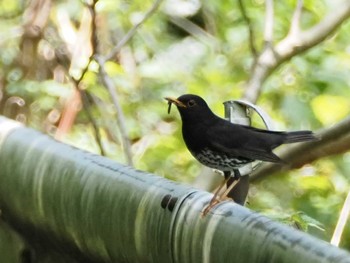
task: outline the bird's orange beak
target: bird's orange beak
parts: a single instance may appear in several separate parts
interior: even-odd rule
[[[165,98],[168,102],[169,107],[168,108],[168,115],[170,112],[172,103],[173,103],[177,106],[179,107],[183,107],[186,108],[186,105],[180,101],[174,98],[169,97],[165,97]]]
[[[169,104],[173,103],[177,106],[182,107],[186,107],[186,105],[180,101],[174,98],[168,97],[164,98],[167,100]]]

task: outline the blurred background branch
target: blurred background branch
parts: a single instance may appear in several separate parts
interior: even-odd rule
[[[138,28],[142,26],[157,10],[163,0],[156,0],[149,9],[143,16],[142,19],[135,24],[125,35],[117,44],[105,58],[104,61],[107,61],[112,59],[120,52],[121,48],[127,44],[130,40],[137,32]]]
[[[256,39],[252,22],[248,14],[244,5],[243,0],[239,0],[238,2],[239,6],[242,16],[246,23],[248,29],[249,35],[249,43],[250,49],[254,59],[254,64],[258,54],[258,52],[255,43]]]
[[[289,35],[293,35],[297,36],[300,32],[300,26],[301,18],[303,7],[303,0],[298,0],[297,3],[297,5],[294,11],[292,18]]]
[[[284,62],[301,53],[313,47],[321,42],[331,35],[334,31],[338,29],[341,24],[349,18],[350,14],[350,1],[343,1],[339,6],[330,12],[317,24],[306,30],[301,30],[297,36],[294,29],[283,39],[273,46],[273,52],[265,49],[259,56],[244,93],[243,98],[252,102],[256,102],[259,97],[263,84],[275,69]],[[266,1],[267,8],[266,15],[267,16],[265,26],[265,42],[272,42],[272,30],[273,24],[271,16],[273,16],[272,5],[269,1]],[[297,9],[297,19],[300,15],[301,3],[299,1]]]
[[[265,3],[266,12],[265,16],[264,35],[265,48],[271,47],[273,45],[273,41],[274,21],[274,5],[273,0],[266,0]]]
[[[127,162],[127,164],[133,166],[133,161],[132,156],[131,145],[127,130],[125,118],[119,99],[119,97],[115,86],[112,80],[108,75],[105,69],[105,64],[107,61],[112,59],[121,51],[122,47],[126,45],[136,33],[138,28],[150,18],[155,12],[158,8],[162,0],[156,0],[140,21],[135,24],[125,35],[117,44],[106,57],[101,56],[95,54],[95,58],[99,66],[99,72],[103,85],[105,86],[109,93],[117,113],[117,121],[118,125],[121,135],[124,150]]]

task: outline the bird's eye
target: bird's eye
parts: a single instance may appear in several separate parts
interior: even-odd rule
[[[188,107],[192,107],[196,105],[196,102],[193,100],[189,100],[187,103]]]

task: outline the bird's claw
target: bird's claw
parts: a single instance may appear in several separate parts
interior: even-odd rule
[[[202,213],[202,217],[205,217],[210,211],[213,207],[222,202],[227,201],[233,201],[233,199],[227,196],[214,196],[209,203],[205,208]]]

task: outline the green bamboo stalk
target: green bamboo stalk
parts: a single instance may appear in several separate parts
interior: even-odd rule
[[[13,121],[0,117],[0,206],[2,218],[22,235],[34,252],[37,262],[220,262],[350,262],[350,254],[327,243],[278,223],[231,202],[226,202],[217,206],[205,218],[201,217],[201,211],[211,198],[210,194],[117,163],[109,159],[86,152],[58,142],[31,129],[14,125]]]

